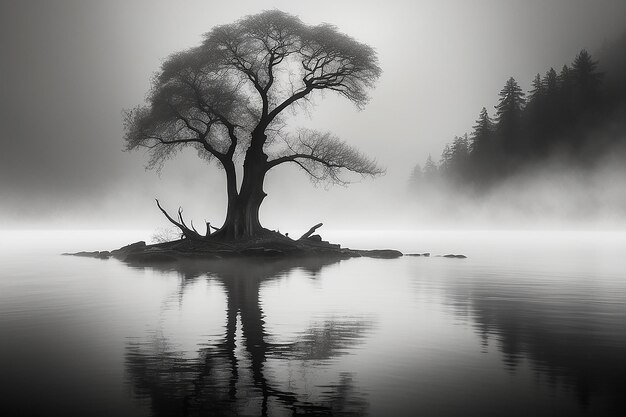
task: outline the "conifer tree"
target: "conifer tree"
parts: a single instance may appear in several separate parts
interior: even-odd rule
[[[473,127],[473,131],[470,137],[469,150],[470,152],[468,166],[469,176],[473,179],[482,179],[486,176],[491,165],[489,161],[494,153],[494,124],[485,107],[483,107],[480,112],[479,116]]]
[[[551,67],[547,72],[543,80],[544,87],[546,95],[548,96],[552,94],[555,94],[558,86],[558,76],[555,70]]]
[[[532,154],[536,154],[539,149],[542,148],[545,141],[544,135],[545,127],[547,121],[546,116],[546,87],[539,73],[537,73],[531,84],[531,89],[529,92],[527,104],[524,112],[525,120],[525,124],[524,128],[528,143],[528,151]]]
[[[535,152],[540,155],[546,153],[548,149],[554,146],[555,139],[554,135],[559,121],[559,115],[562,110],[559,104],[559,77],[554,68],[550,68],[546,73],[542,81],[544,94],[541,108],[536,116],[533,132],[536,136],[535,145]]]
[[[442,152],[441,158],[440,160],[439,167],[443,172],[447,171],[452,163],[453,152],[451,147],[450,144],[446,144]],[[456,135],[455,137],[455,141],[457,139]]]
[[[453,180],[458,183],[462,183],[464,181],[469,169],[469,138],[466,132],[462,137],[456,137],[452,144],[451,151],[451,160],[450,175]]]
[[[424,166],[423,171],[423,178],[426,180],[433,181],[431,180],[435,179],[438,173],[438,168],[436,164],[434,162],[430,154],[429,154]]]
[[[424,174],[422,169],[420,165],[416,164],[411,173],[411,175],[409,181],[409,188],[413,190],[418,189],[423,179]]]
[[[573,73],[571,69],[568,65],[564,65],[562,68],[560,73],[558,77],[558,84],[560,92],[562,97],[567,97],[571,95],[573,87],[573,83],[574,79],[573,77]]]
[[[485,107],[483,107],[473,127],[473,131],[471,135],[471,140],[470,149],[471,153],[481,153],[487,150],[490,145],[494,127],[493,121],[491,120]]]
[[[543,82],[539,73],[538,72],[532,82],[532,88],[529,93],[528,102],[530,103],[538,103],[542,100],[545,95],[545,86]]]
[[[502,164],[498,169],[502,168],[511,169],[510,161],[516,159],[526,151],[527,144],[522,142],[521,133],[521,127],[522,113],[525,102],[525,95],[521,88],[513,77],[510,77],[499,94],[500,98],[498,105],[496,107],[496,120],[497,124],[496,129],[499,145],[497,152],[501,152],[501,158],[498,158],[498,162]]]
[[[525,94],[514,78],[510,77],[499,94],[500,99],[498,104],[496,107],[496,119],[498,126],[498,128],[506,131],[518,123],[522,111],[525,103]]]
[[[590,54],[585,50],[583,49],[576,57],[572,65],[572,76],[576,83],[577,91],[579,95],[578,99],[581,100],[581,107],[585,108],[592,104],[598,97],[602,78],[602,74],[597,71],[597,67],[598,63],[592,59]]]

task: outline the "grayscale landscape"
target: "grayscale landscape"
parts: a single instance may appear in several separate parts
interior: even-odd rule
[[[0,416],[84,415],[89,416],[617,416],[626,412],[626,15],[626,3],[611,0],[485,1],[239,1],[0,1]]]

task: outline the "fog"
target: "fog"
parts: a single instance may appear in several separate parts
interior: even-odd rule
[[[582,170],[556,158],[546,165],[532,167],[504,180],[483,193],[477,193],[473,190],[463,190],[441,184],[424,187],[409,203],[412,214],[407,214],[407,224],[412,224],[414,228],[515,229],[578,229],[623,230],[626,225],[626,190],[624,186],[626,171],[623,162],[607,157],[599,168]]]
[[[148,158],[140,152],[123,152],[122,111],[142,103],[150,87],[150,79],[169,54],[197,45],[210,28],[262,10],[276,8],[298,15],[306,24],[332,23],[345,33],[376,48],[384,72],[363,112],[333,94],[316,97],[308,114],[294,115],[289,124],[333,132],[387,169],[385,177],[361,180],[347,187],[313,186],[296,167],[280,167],[270,173],[265,187],[268,197],[262,206],[261,220],[266,227],[283,231],[301,230],[321,221],[330,229],[375,229],[473,227],[623,227],[626,216],[623,168],[615,161],[592,173],[565,168],[558,162],[549,168],[517,175],[494,188],[482,199],[438,191],[407,197],[407,183],[413,166],[429,154],[437,155],[455,133],[469,131],[481,106],[492,108],[505,79],[514,75],[526,90],[532,74],[567,63],[582,47],[594,51],[626,29],[626,3],[611,1],[451,1],[337,2],[246,1],[224,4],[202,1],[174,2],[61,0],[57,1],[0,1],[0,208],[0,228],[155,228],[168,226],[152,201],[157,196],[168,210],[183,206],[187,218],[218,224],[223,220],[226,202],[223,172],[198,160],[194,152],[184,152],[166,165],[160,174],[143,170]]]

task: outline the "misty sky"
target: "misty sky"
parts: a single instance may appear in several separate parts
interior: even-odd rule
[[[230,23],[248,14],[275,8],[297,15],[307,24],[327,22],[377,50],[383,74],[371,96],[371,103],[360,113],[351,104],[329,94],[317,100],[310,118],[298,117],[293,123],[329,130],[376,159],[387,171],[386,177],[328,191],[310,186],[305,176],[283,167],[270,175],[261,219],[268,227],[278,227],[285,218],[304,227],[330,218],[337,222],[368,218],[368,208],[386,205],[387,197],[402,192],[412,167],[430,154],[437,160],[444,144],[469,130],[483,105],[493,114],[497,94],[508,77],[514,76],[526,90],[534,74],[569,63],[582,47],[593,52],[626,30],[626,2],[617,0],[473,1],[230,1],[14,1],[0,0],[0,226],[124,227],[164,225],[151,199],[158,195],[170,209],[182,205],[199,223],[205,218],[217,223],[223,218],[225,203],[223,177],[216,168],[202,165],[191,152],[168,164],[160,175],[143,169],[147,159],[141,152],[123,153],[122,110],[142,103],[150,86],[150,78],[169,54],[199,44],[203,34],[216,24]]]

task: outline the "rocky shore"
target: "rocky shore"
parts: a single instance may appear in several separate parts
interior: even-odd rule
[[[111,251],[100,251],[68,253],[62,255],[68,255],[103,259],[114,258],[133,264],[161,264],[193,259],[198,260],[219,260],[243,258],[249,259],[320,258],[335,260],[362,257],[389,259],[405,256],[420,257],[430,257],[431,253],[410,253],[406,254],[394,249],[363,250],[343,248],[338,244],[334,244],[323,240],[318,234],[296,240],[290,238],[277,232],[270,232],[262,236],[231,241],[212,239],[201,240],[189,239],[183,239],[162,243],[148,244],[144,241],[136,242]],[[466,255],[456,254],[434,255],[434,256],[448,258],[465,259]]]
[[[339,259],[345,259],[357,257],[365,257],[391,259],[403,256],[402,252],[391,249],[367,250],[358,250],[346,248],[322,240],[318,235],[314,235],[309,238],[294,240],[279,233],[274,233],[260,237],[234,241],[181,239],[175,241],[148,245],[143,240],[111,251],[102,251],[67,253],[63,255],[69,255],[107,259],[113,257],[129,263],[141,263],[145,264],[174,262],[187,259],[200,259],[209,260],[213,259],[252,258],[307,257],[321,257]]]

